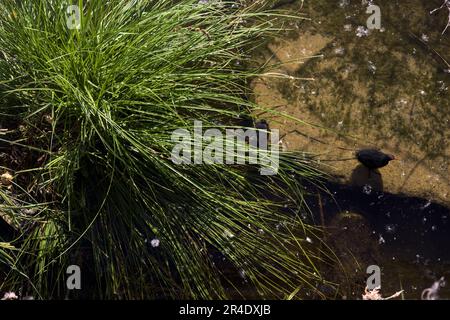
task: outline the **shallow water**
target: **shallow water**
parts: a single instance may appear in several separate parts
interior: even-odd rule
[[[367,1],[355,0],[330,1],[326,0],[307,1],[288,4],[282,8],[293,14],[304,13],[312,20],[284,20],[279,25],[288,30],[282,37],[271,42],[266,49],[259,52],[258,59],[285,64],[275,70],[294,78],[288,79],[258,79],[252,84],[256,102],[329,129],[300,125],[279,117],[259,116],[266,117],[285,134],[283,144],[286,149],[308,151],[321,155],[324,170],[336,178],[327,184],[334,197],[322,194],[321,198],[326,227],[331,233],[326,239],[335,250],[345,269],[345,276],[340,268],[328,270],[328,277],[341,284],[338,296],[342,298],[361,298],[365,284],[367,265],[378,264],[382,271],[382,293],[385,297],[404,288],[404,299],[420,299],[422,290],[430,286],[441,277],[450,278],[450,146],[448,142],[450,138],[450,29],[443,35],[449,13],[446,7],[432,15],[428,13],[442,4],[442,0],[372,1],[381,8],[381,30],[367,30]],[[340,161],[353,157],[354,151],[366,146],[380,148],[400,158],[370,177],[366,169],[353,160]],[[316,218],[321,210],[314,195],[309,201]],[[450,290],[448,285],[440,290],[441,299],[450,299]]]
[[[382,291],[386,297],[404,288],[404,299],[420,299],[421,291],[440,278],[450,279],[450,209],[426,199],[404,196],[364,189],[359,187],[328,183],[329,195],[322,193],[321,198],[326,227],[330,234],[327,241],[335,249],[338,256],[348,273],[348,279],[337,267],[328,274],[342,285],[340,295],[349,298],[361,298],[367,276],[366,269],[371,264],[378,265],[381,269],[381,279]],[[319,212],[319,200],[313,196],[309,201],[312,212]],[[450,289],[447,285],[440,290],[440,298],[450,300]]]
[[[448,10],[444,9],[431,16],[428,12],[438,5],[440,1],[410,1],[407,6],[400,1],[380,1],[382,29],[364,33],[367,17],[366,6],[359,1],[319,1],[305,1],[302,8],[299,2],[282,7],[293,14],[304,13],[312,20],[283,21],[280,26],[287,30],[282,37],[269,44],[268,49],[260,51],[259,58],[275,63],[285,63],[275,71],[294,77],[289,80],[283,79],[258,79],[252,84],[256,102],[328,129],[301,125],[281,117],[267,117],[286,134],[283,140],[286,149],[305,150],[320,154],[329,171],[341,177],[341,182],[351,183],[351,175],[357,164],[350,161],[338,161],[351,157],[356,149],[369,146],[379,148],[396,156],[399,160],[383,169],[383,189],[395,193],[403,193],[431,199],[450,206],[450,147],[448,143],[450,136],[450,98],[449,94],[450,74],[443,71],[449,68],[450,30],[445,34],[441,34],[447,22]]]

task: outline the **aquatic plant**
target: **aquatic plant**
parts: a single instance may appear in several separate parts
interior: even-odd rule
[[[276,176],[260,176],[255,166],[205,165],[200,166],[176,165],[170,160],[172,131],[179,128],[191,129],[193,119],[201,120],[206,127],[235,127],[258,107],[250,101],[246,83],[262,70],[248,70],[249,52],[260,44],[262,38],[274,32],[271,22],[276,13],[256,10],[253,6],[239,7],[235,1],[201,2],[189,0],[127,1],[122,0],[100,1],[79,0],[80,25],[68,29],[67,2],[60,0],[3,0],[0,5],[0,107],[2,118],[2,168],[11,174],[12,188],[1,187],[0,215],[8,224],[8,232],[1,232],[0,238],[1,290],[11,290],[41,298],[69,297],[108,298],[221,298],[245,296],[245,288],[254,288],[250,295],[292,298],[324,281],[316,264],[324,258],[323,252],[309,243],[317,230],[299,218],[308,211],[303,202],[305,181],[317,182],[319,173],[306,158],[294,153],[280,153],[280,170]],[[81,292],[66,290],[66,268],[72,264],[81,266],[83,283]]]

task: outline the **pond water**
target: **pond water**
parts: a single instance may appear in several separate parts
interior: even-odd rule
[[[449,208],[422,198],[411,197],[382,192],[363,190],[359,187],[328,183],[327,188],[331,194],[321,194],[320,200],[314,196],[308,201],[312,212],[318,212],[322,209],[328,234],[325,240],[334,250],[342,265],[330,271],[325,276],[340,284],[339,296],[350,299],[361,298],[368,275],[366,271],[369,265],[378,265],[381,270],[381,283],[384,296],[390,295],[401,289],[405,290],[403,299],[420,299],[422,290],[431,286],[433,282],[441,278],[450,279],[450,212]],[[450,287],[445,285],[440,291],[440,298],[450,299]]]
[[[382,290],[384,297],[404,288],[403,298],[420,299],[421,291],[443,276],[450,279],[450,163],[450,91],[450,28],[442,35],[450,14],[446,7],[431,14],[432,10],[441,6],[443,1],[414,0],[408,1],[370,1],[381,8],[381,30],[368,30],[366,9],[369,4],[366,0],[345,0],[337,1],[315,0],[311,1],[293,1],[280,7],[295,15],[301,13],[310,20],[296,20],[280,19],[279,24],[285,32],[257,54],[257,59],[273,63],[276,72],[288,76],[284,78],[259,78],[252,83],[255,100],[259,103],[316,125],[312,126],[296,123],[281,116],[257,115],[269,119],[272,127],[279,128],[283,136],[283,145],[285,149],[309,151],[319,155],[325,171],[334,176],[328,184],[333,197],[323,194],[321,198],[326,227],[330,232],[326,239],[335,249],[346,274],[336,270],[329,270],[329,276],[341,284],[338,296],[342,298],[361,298],[367,276],[365,270],[369,264],[379,265],[382,271]],[[379,170],[378,174],[369,175],[366,169],[353,160],[355,150],[363,147],[378,148],[395,155],[398,160]],[[450,299],[450,292],[448,286],[441,289],[440,298]],[[317,198],[310,203],[314,214],[318,214]]]

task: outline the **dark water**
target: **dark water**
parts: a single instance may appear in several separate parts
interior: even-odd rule
[[[367,277],[366,268],[371,264],[378,265],[381,269],[382,292],[387,296],[404,288],[404,299],[420,299],[421,292],[442,276],[450,280],[450,209],[425,199],[369,190],[364,188],[344,185],[328,182],[326,185],[331,194],[321,193],[321,202],[326,227],[329,232],[328,241],[348,270],[350,278],[336,275],[342,271],[336,268],[324,276],[343,282],[341,295],[351,298],[360,298]],[[317,196],[311,196],[308,202],[312,212],[320,212],[319,202]],[[441,288],[440,295],[441,299],[450,299],[450,287]]]

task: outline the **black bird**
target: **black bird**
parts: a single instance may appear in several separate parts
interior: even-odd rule
[[[241,127],[250,128],[254,127],[254,119],[250,116],[246,114],[242,114],[237,117],[237,125]]]
[[[258,142],[258,147],[263,149],[267,148],[270,142],[269,136],[270,130],[269,125],[267,121],[263,119],[261,119],[255,123],[255,127],[258,131],[257,130]]]
[[[395,157],[393,155],[387,154],[375,149],[362,149],[356,152],[356,156],[359,162],[361,163],[370,170],[378,169],[387,165],[391,160],[395,160]]]
[[[270,131],[268,122],[266,120],[262,119],[258,121],[255,124],[255,128],[259,130]]]
[[[252,117],[245,115],[239,117],[239,119],[241,119],[238,123],[239,126],[249,128],[253,128],[253,127],[259,130],[266,131],[270,131],[269,125],[267,121],[264,119],[259,120],[255,121]]]
[[[264,119],[259,120],[255,121],[252,117],[245,115],[240,116],[239,126],[247,128],[254,128],[256,132],[256,136],[249,139],[249,137],[245,135],[245,141],[255,147],[259,147],[265,149],[269,143],[269,136],[270,130],[268,122]],[[261,139],[264,137],[266,139]]]

